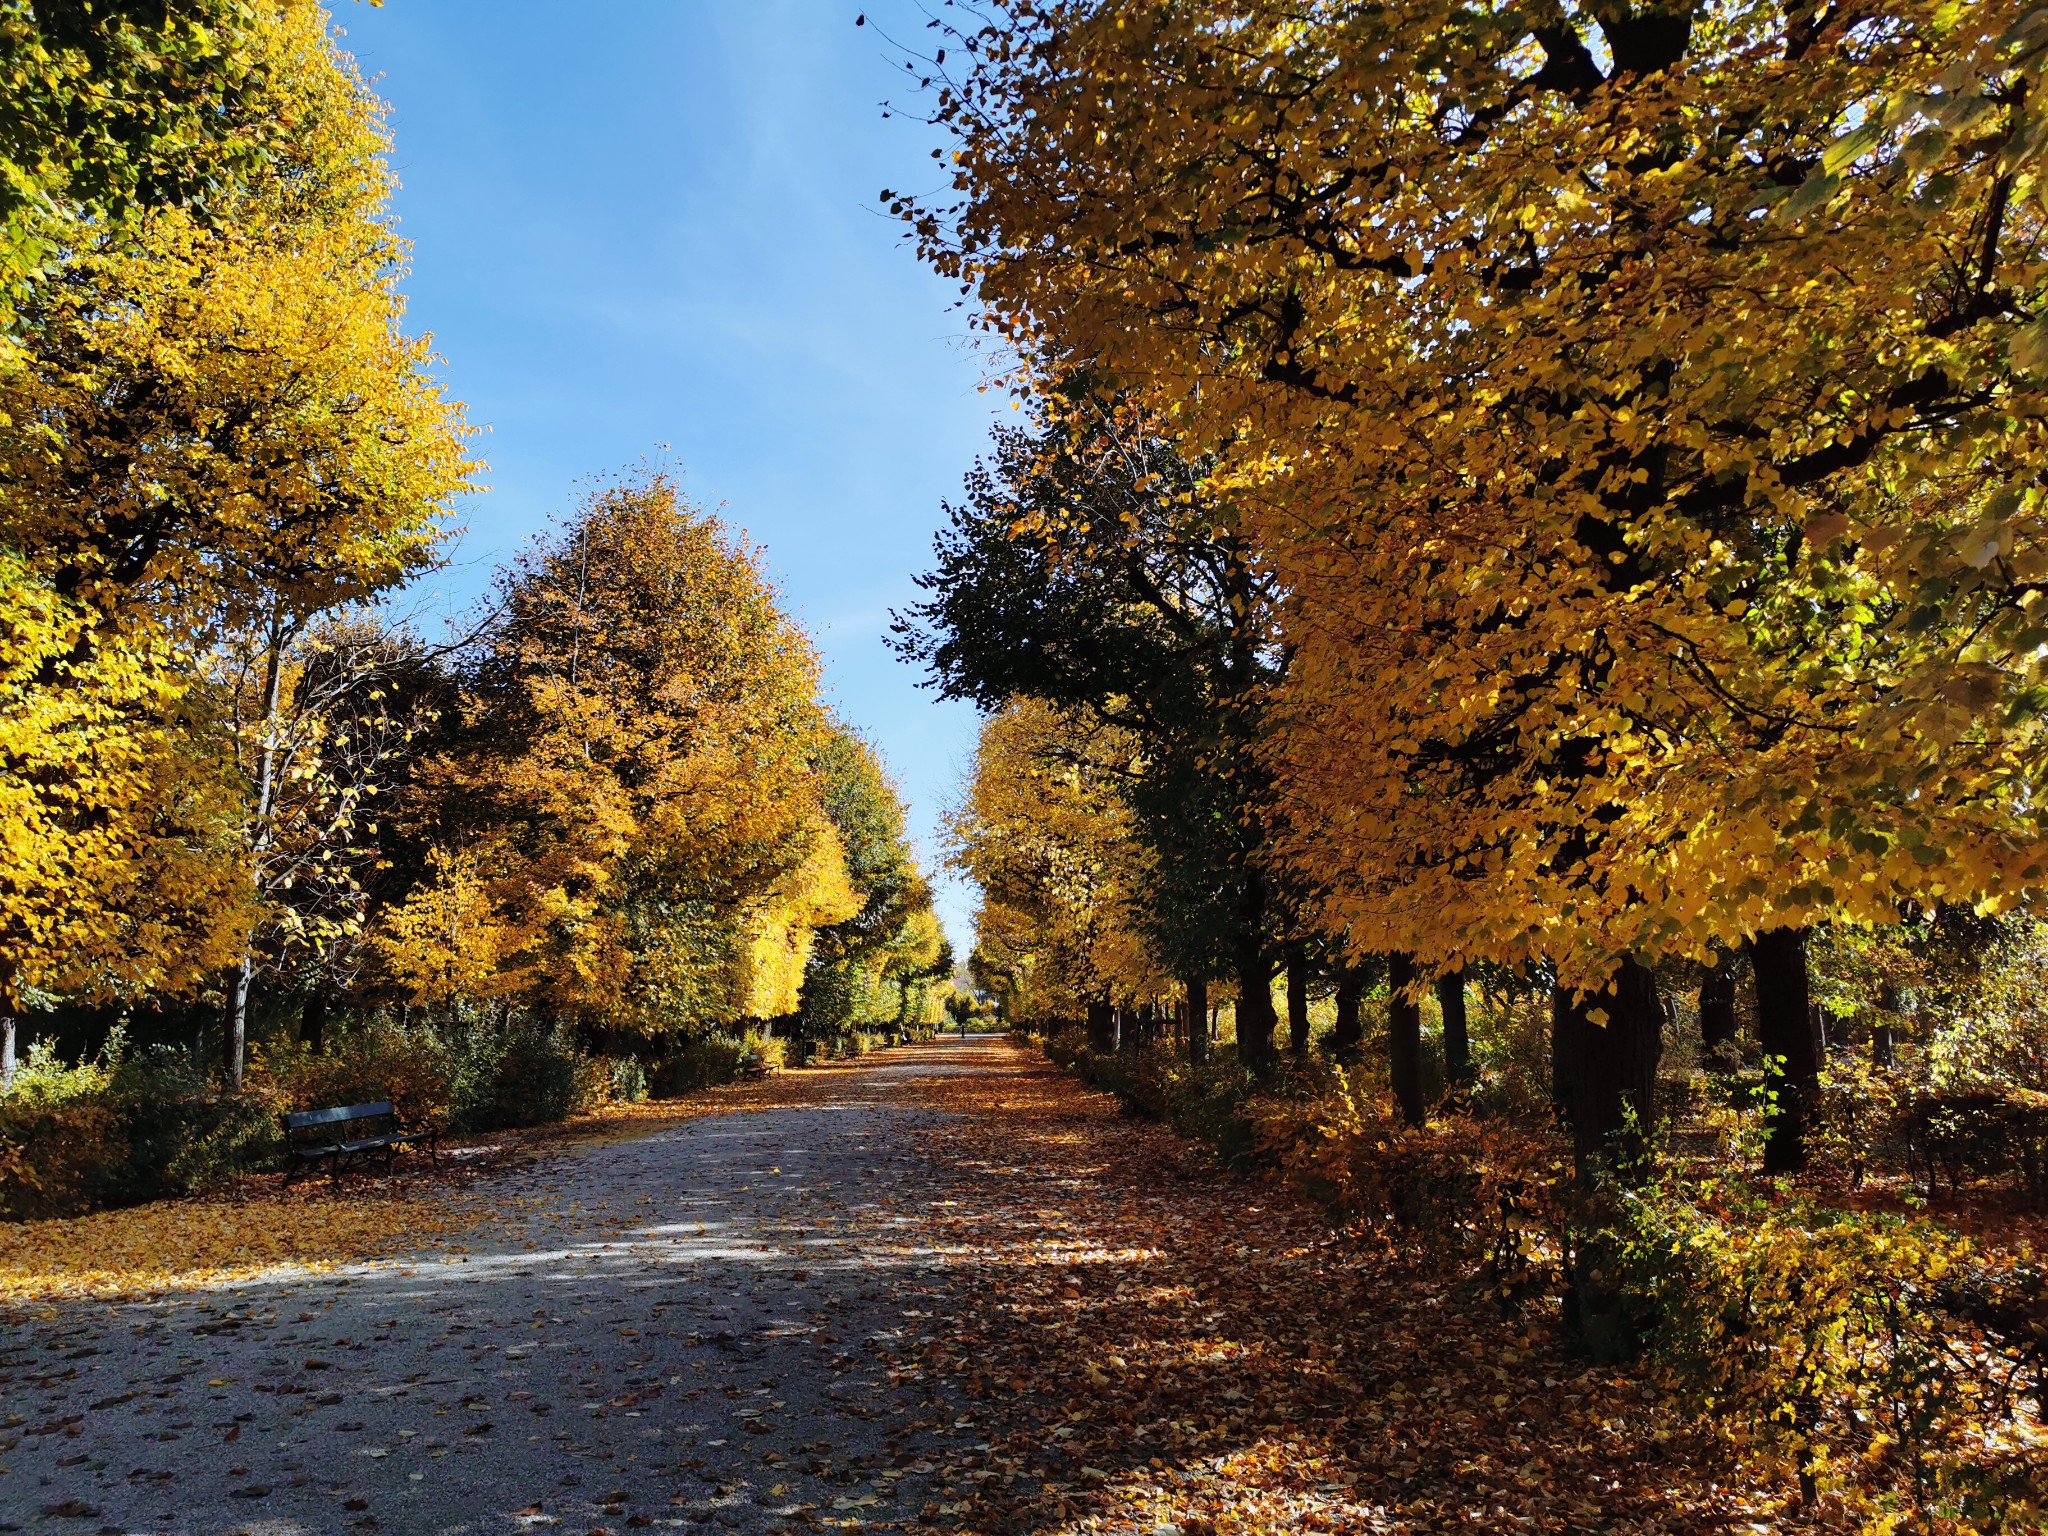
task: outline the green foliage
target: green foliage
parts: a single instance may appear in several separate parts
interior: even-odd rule
[[[675,1098],[700,1089],[737,1081],[745,1075],[747,1055],[760,1049],[759,1037],[714,1034],[678,1043],[653,1063],[647,1072],[648,1092],[656,1099]]]
[[[250,44],[251,10],[233,0],[111,0],[92,5],[39,5],[22,0],[0,3],[0,321],[8,316],[15,286],[53,259],[70,220],[121,224],[141,209],[201,201],[223,171],[256,161],[278,129],[248,109],[262,79]]]
[[[571,1112],[577,1093],[578,1056],[572,1034],[563,1024],[532,1014],[518,1012],[500,1026],[472,1029],[457,1039],[452,1083],[455,1126],[463,1130],[496,1130],[539,1125],[563,1120]]]
[[[1230,1053],[1221,1053],[1197,1067],[1156,1046],[1134,1053],[1093,1051],[1082,1031],[1067,1031],[1043,1039],[1042,1048],[1049,1061],[1098,1088],[1116,1095],[1131,1113],[1168,1124],[1176,1130],[1211,1147],[1226,1166],[1246,1168],[1258,1162],[1255,1130],[1249,1116],[1256,1080]]]
[[[15,1091],[0,1100],[0,1217],[15,1219],[60,1215],[193,1192],[237,1174],[272,1165],[283,1148],[277,1119],[283,1099],[268,1087],[237,1094],[216,1093],[184,1052],[158,1048],[125,1057],[118,1032],[107,1050],[90,1063],[66,1069],[45,1047],[32,1053]]]
[[[1036,404],[1033,428],[998,431],[990,458],[977,465],[935,546],[936,569],[918,580],[930,598],[897,618],[897,644],[907,657],[927,664],[940,691],[992,711],[1026,697],[1130,741],[1110,780],[1128,808],[1150,875],[1129,901],[1148,948],[1170,974],[1222,974],[1245,946],[1267,942],[1261,867],[1262,776],[1250,754],[1264,694],[1284,672],[1284,649],[1276,644],[1279,588],[1204,482],[1205,467],[1184,457],[1155,421],[1077,390],[1048,393]]]
[[[461,1117],[462,1104],[458,1091],[458,1054],[443,1035],[427,1028],[406,1029],[374,1015],[334,1033],[325,1052],[317,1055],[301,1042],[280,1041],[258,1048],[252,1057],[251,1082],[269,1087],[290,1110],[296,1110],[390,1100],[405,1126],[448,1128]]]
[[[544,1124],[564,1119],[583,1097],[607,1098],[618,1065],[605,1058],[584,1057],[567,1027],[524,1012],[500,1020],[406,1028],[374,1014],[335,1032],[322,1055],[293,1042],[276,1045],[259,1052],[252,1075],[291,1110],[390,1099],[404,1125],[459,1131],[486,1131]]]
[[[7,1104],[0,1108],[0,1216],[15,1220],[70,1214],[100,1202],[119,1184],[129,1154],[119,1114],[110,1105],[76,1100],[61,1104]]]
[[[842,1040],[862,1027],[896,1027],[933,1022],[935,984],[951,973],[950,954],[938,929],[928,886],[919,874],[909,842],[902,802],[871,746],[847,727],[835,724],[823,739],[815,759],[826,809],[843,846],[848,878],[860,905],[853,915],[818,931],[805,971],[796,1025],[807,1041]]]

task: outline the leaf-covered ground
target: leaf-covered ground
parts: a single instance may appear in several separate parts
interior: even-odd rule
[[[1551,1315],[1506,1321],[1494,1301],[1394,1256],[1339,1237],[1285,1194],[1219,1170],[1200,1152],[1164,1131],[1119,1118],[1109,1096],[1089,1093],[1021,1053],[994,1051],[985,1071],[933,1085],[931,1098],[959,1115],[924,1134],[930,1155],[960,1178],[955,1203],[933,1214],[962,1286],[955,1307],[897,1357],[900,1373],[953,1376],[991,1414],[991,1461],[1018,1480],[977,1498],[970,1524],[997,1530],[1244,1532],[1514,1531],[1693,1532],[1786,1528],[1779,1493],[1743,1489],[1731,1468],[1635,1378],[1564,1359]]]
[[[70,1296],[137,1297],[162,1291],[232,1283],[288,1266],[319,1273],[353,1261],[417,1250],[439,1238],[454,1243],[489,1212],[489,1204],[473,1188],[522,1160],[562,1149],[636,1138],[673,1123],[782,1105],[815,1096],[837,1067],[705,1091],[684,1099],[612,1104],[565,1124],[485,1137],[447,1147],[437,1161],[408,1155],[393,1177],[351,1172],[337,1185],[323,1172],[286,1186],[274,1175],[247,1177],[203,1196],[81,1216],[0,1224],[0,1304],[21,1304]]]
[[[721,1096],[722,1112],[609,1126],[594,1140],[411,1194],[411,1211],[432,1228],[408,1238],[374,1190],[361,1209],[386,1257],[204,1279],[204,1265],[113,1297],[47,1296],[0,1316],[0,1529],[92,1532],[941,1529],[983,1531],[1729,1530],[1783,1528],[1773,1498],[1739,1495],[1725,1470],[1637,1384],[1563,1362],[1544,1318],[1522,1326],[1392,1257],[1334,1239],[1307,1213],[1260,1185],[1219,1172],[1164,1132],[1138,1125],[1018,1047],[986,1040],[906,1050]],[[170,1217],[162,1206],[87,1230],[133,1246]],[[345,1222],[322,1203],[321,1232]]]

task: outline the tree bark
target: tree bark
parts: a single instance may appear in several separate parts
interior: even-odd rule
[[[1098,1053],[1107,1053],[1114,1050],[1116,1033],[1115,1011],[1111,1003],[1105,998],[1089,1002],[1087,1014],[1087,1031],[1090,1049]]]
[[[1200,1066],[1206,1063],[1208,1056],[1208,984],[1206,976],[1187,980],[1185,1010],[1186,1016],[1188,1057],[1191,1065]]]
[[[1238,986],[1236,1021],[1239,1059],[1259,1077],[1269,1076],[1275,1067],[1274,1031],[1277,1021],[1270,996],[1271,970],[1256,935],[1240,937],[1237,956]]]
[[[1808,1155],[1807,1141],[1819,1106],[1819,1075],[1823,1060],[1823,1050],[1810,995],[1805,929],[1788,927],[1771,930],[1757,936],[1752,945],[1759,1042],[1767,1060],[1776,1059],[1783,1074],[1776,1082],[1776,1102],[1771,1112],[1764,1156],[1765,1172],[1790,1173],[1804,1169]]]
[[[1416,981],[1417,973],[1413,957],[1403,951],[1389,955],[1389,982],[1388,1039],[1390,1086],[1407,1124],[1421,1125],[1427,1117],[1421,1070],[1420,1006],[1407,993],[1407,988]]]
[[[1881,986],[1878,999],[1878,1012],[1871,1025],[1870,1048],[1870,1064],[1874,1069],[1889,1070],[1896,1064],[1896,1041],[1894,1020],[1899,1008],[1899,996],[1896,988],[1888,983]]]
[[[316,984],[308,994],[303,1005],[301,1019],[301,1039],[315,1056],[324,1052],[324,1033],[330,1005],[328,989],[323,985]]]
[[[1708,1057],[1715,1060],[1731,1058],[1735,1047],[1736,1029],[1735,1006],[1736,997],[1733,957],[1720,953],[1717,963],[1703,973],[1698,994],[1698,1010],[1702,1044]]]
[[[1356,1056],[1362,1047],[1363,1031],[1360,1005],[1365,986],[1364,971],[1359,967],[1347,966],[1338,977],[1335,989],[1335,1021],[1331,1044],[1333,1053],[1340,1061]]]
[[[1305,956],[1297,951],[1289,956],[1286,977],[1286,995],[1289,1051],[1296,1061],[1306,1061],[1309,1052],[1310,1030],[1308,989],[1309,985],[1309,965]]]
[[[1632,959],[1624,959],[1601,991],[1582,998],[1562,986],[1553,993],[1553,1094],[1572,1132],[1576,1165],[1583,1178],[1605,1162],[1625,1166],[1641,1161],[1654,1120],[1656,1075],[1661,1053],[1664,1010],[1652,973]],[[1590,1017],[1596,1009],[1605,1015],[1604,1025]]]
[[[1465,971],[1461,968],[1439,977],[1436,983],[1436,993],[1440,1008],[1447,1079],[1453,1090],[1468,1086],[1474,1079],[1470,1050]]]
[[[16,1074],[17,1058],[17,1021],[14,1015],[10,1012],[0,1017],[0,1094],[11,1089]]]
[[[270,820],[276,793],[277,753],[276,729],[280,703],[284,630],[281,620],[273,620],[268,640],[257,783],[257,793],[252,850],[259,865],[270,838]],[[236,970],[229,1001],[226,1048],[229,1086],[239,1093],[243,1085],[248,1005],[254,967],[253,950],[245,949]]]

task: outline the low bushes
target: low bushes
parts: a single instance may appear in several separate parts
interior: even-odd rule
[[[750,1052],[760,1052],[768,1059],[759,1036],[713,1035],[678,1043],[655,1062],[646,1075],[650,1093],[657,1098],[671,1098],[712,1086],[738,1081],[745,1073],[745,1059]],[[779,1048],[781,1041],[771,1043]]]
[[[189,1052],[159,1047],[130,1055],[118,1031],[95,1061],[66,1067],[45,1048],[32,1049],[0,1107],[0,1220],[61,1216],[191,1192],[236,1175],[280,1167],[284,1153],[279,1117],[290,1110],[390,1099],[404,1125],[461,1134],[547,1124],[607,1103],[675,1096],[740,1078],[750,1052],[779,1063],[780,1044],[753,1037],[713,1036],[677,1044],[655,1059],[585,1054],[568,1027],[528,1015],[457,1027],[421,1025],[408,1028],[377,1015],[334,1030],[322,1054],[287,1040],[253,1049],[243,1092],[222,1092],[195,1068]]]
[[[567,1027],[525,1014],[463,1028],[405,1027],[377,1016],[336,1032],[322,1054],[289,1042],[253,1052],[249,1077],[252,1088],[296,1109],[390,1099],[404,1124],[458,1132],[497,1130],[549,1123],[565,1118],[575,1106],[583,1058]]]
[[[1131,1112],[1169,1124],[1182,1133],[1210,1145],[1229,1166],[1247,1167],[1255,1160],[1254,1133],[1248,1110],[1253,1098],[1254,1081],[1229,1052],[1221,1052],[1197,1068],[1162,1046],[1134,1052],[1094,1052],[1084,1034],[1076,1029],[1042,1040],[1043,1051],[1055,1064],[1118,1096]]]
[[[788,1059],[796,1065],[807,1065],[825,1061],[857,1059],[875,1050],[886,1048],[898,1041],[919,1041],[932,1039],[932,1030],[922,1026],[906,1026],[884,1032],[857,1031],[821,1038],[798,1038],[788,1042]],[[784,1042],[775,1040],[774,1045],[781,1046]]]
[[[1613,1247],[1623,1283],[1655,1322],[1648,1340],[1653,1361],[1753,1457],[1799,1482],[1807,1499],[1829,1493],[1880,1524],[1909,1514],[1946,1516],[1993,1528],[2035,1528],[2047,1459],[2036,1432],[2042,1382],[2026,1370],[2047,1318],[2030,1265],[1983,1255],[1966,1239],[1922,1220],[1831,1209],[1730,1187],[1672,1182],[1625,1196]]]
[[[1579,1182],[1565,1137],[1532,1115],[1446,1113],[1418,1128],[1400,1122],[1379,1083],[1340,1066],[1322,1066],[1260,1092],[1228,1059],[1197,1069],[1153,1053],[1095,1054],[1077,1033],[1043,1042],[1051,1061],[1118,1095],[1130,1109],[1205,1140],[1233,1163],[1266,1167],[1336,1219],[1464,1272],[1512,1307],[1552,1299],[1580,1350],[1600,1358],[1639,1356],[1761,1469],[1797,1481],[1807,1502],[1827,1497],[1875,1531],[1937,1520],[1981,1530],[2038,1529],[2048,1461],[2040,1420],[2048,1387],[2048,1280],[2024,1257],[1990,1255],[1933,1222],[1830,1208],[1785,1196],[1773,1186],[1674,1173],[1637,1187]]]
[[[0,1104],[0,1218],[17,1219],[70,1214],[99,1206],[125,1204],[198,1189],[244,1167],[260,1165],[277,1155],[281,1146],[275,1096],[260,1090],[238,1095],[216,1093],[192,1071],[186,1053],[159,1048],[126,1057],[118,1035],[96,1061],[69,1069],[46,1054],[31,1054],[13,1090]]]
[[[2048,1093],[2021,1085],[1973,1081],[1938,1085],[1917,1082],[1903,1074],[1873,1069],[1866,1061],[1833,1062],[1822,1078],[1822,1152],[1860,1184],[1872,1165],[1904,1168],[1930,1196],[1946,1184],[1952,1195],[1974,1180],[2011,1177],[2036,1202],[2048,1197]]]

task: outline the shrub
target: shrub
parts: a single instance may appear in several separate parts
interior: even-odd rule
[[[572,1106],[573,1112],[582,1113],[611,1104],[643,1102],[648,1096],[648,1076],[637,1057],[597,1055],[578,1057],[576,1064],[576,1085]]]
[[[93,1064],[63,1070],[41,1059],[27,1089],[0,1101],[0,1214],[11,1219],[61,1215],[192,1192],[241,1173],[276,1165],[282,1146],[277,1116],[286,1101],[269,1085],[255,1081],[242,1095],[214,1092],[184,1052],[160,1047],[124,1059],[118,1034]]]
[[[249,1080],[273,1088],[289,1111],[389,1100],[406,1126],[446,1129],[458,1118],[458,1051],[431,1028],[408,1029],[376,1017],[333,1032],[324,1053],[316,1054],[300,1042],[282,1041],[252,1050]]]
[[[578,1053],[568,1028],[559,1022],[523,1013],[497,1024],[472,1029],[453,1042],[452,1098],[454,1127],[464,1130],[496,1130],[546,1124],[566,1119],[574,1106],[578,1084]]]
[[[1572,1186],[1570,1147],[1562,1138],[1519,1120],[1448,1113],[1417,1127],[1406,1124],[1374,1082],[1342,1067],[1332,1069],[1320,1089],[1305,1099],[1253,1099],[1245,1110],[1259,1159],[1280,1166],[1292,1187],[1337,1219],[1399,1229],[1404,1239],[1445,1260],[1479,1264],[1503,1297],[1517,1297],[1545,1282],[1569,1250],[1577,1203]]]
[[[1216,1053],[1200,1067],[1193,1066],[1163,1047],[1151,1047],[1136,1053],[1094,1053],[1084,1032],[1070,1029],[1040,1041],[1045,1055],[1057,1066],[1118,1097],[1129,1112],[1170,1124],[1179,1132],[1209,1145],[1226,1165],[1245,1168],[1256,1160],[1250,1121],[1245,1112],[1255,1090],[1254,1080],[1229,1051]]]
[[[1534,1114],[1454,1112],[1413,1128],[1397,1118],[1375,1073],[1329,1068],[1258,1088],[1227,1054],[1198,1070],[1157,1053],[1095,1054],[1077,1031],[1042,1041],[1047,1058],[1124,1100],[1245,1163],[1279,1169],[1291,1187],[1338,1219],[1384,1230],[1403,1244],[1482,1277],[1510,1305],[1540,1291],[1562,1292],[1566,1321],[1581,1352],[1608,1359],[1646,1349],[1658,1371],[1765,1472],[1797,1477],[1807,1498],[1834,1494],[1872,1530],[1892,1530],[1909,1517],[1981,1530],[2037,1529],[2048,1475],[2048,1446],[2029,1434],[2020,1395],[2048,1393],[2048,1282],[2029,1264],[1988,1261],[1963,1239],[1932,1225],[1672,1182],[1644,1188],[1580,1185],[1564,1138]],[[1755,1138],[1761,1117],[1724,1108],[1715,1133],[1737,1147]],[[1830,1127],[1840,1146],[1852,1143],[1852,1121]]]
[[[1904,1512],[2027,1524],[2027,1489],[2040,1487],[2040,1450],[2000,1443],[1989,1427],[2010,1420],[2022,1366],[2020,1335],[2002,1335],[1971,1315],[1967,1300],[2005,1290],[2000,1268],[1977,1255],[1968,1240],[1925,1222],[1764,1199],[1711,1186],[1689,1189],[1672,1182],[1626,1196],[1614,1250],[1628,1288],[1652,1309],[1652,1358],[1694,1401],[1769,1467],[1797,1477],[1808,1500],[1827,1491],[1874,1520]]]
[[[4,1103],[11,1107],[32,1106],[49,1110],[70,1103],[94,1101],[103,1095],[125,1051],[125,1032],[117,1027],[97,1057],[72,1067],[61,1061],[48,1041],[31,1042],[24,1053]]]
[[[185,1101],[185,1133],[160,1173],[132,1191],[129,1198],[140,1200],[175,1193],[190,1193],[217,1185],[238,1174],[275,1168],[281,1164],[284,1148],[281,1119],[284,1107],[279,1100],[259,1092],[218,1096]],[[139,1159],[130,1165],[139,1176],[147,1171]]]
[[[656,1062],[648,1075],[649,1089],[655,1098],[674,1098],[704,1088],[737,1081],[744,1075],[746,1055],[761,1044],[756,1038],[716,1034],[678,1042]]]
[[[73,1214],[102,1201],[119,1186],[130,1151],[117,1112],[106,1104],[73,1099],[66,1102],[16,1104],[11,1100],[0,1108],[0,1216],[13,1220]]]

